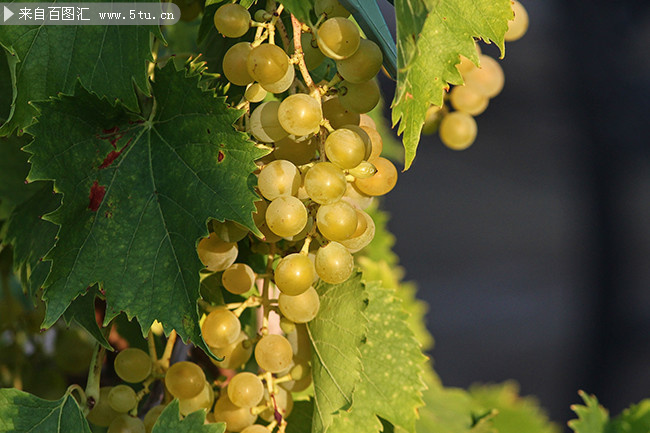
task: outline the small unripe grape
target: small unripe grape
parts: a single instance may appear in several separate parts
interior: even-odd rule
[[[241,330],[240,334],[234,343],[224,348],[209,347],[212,353],[220,358],[225,358],[221,361],[211,360],[215,365],[222,368],[231,369],[237,368],[246,363],[252,354],[253,346],[245,332]]]
[[[479,93],[491,98],[497,96],[503,88],[505,79],[503,70],[498,62],[490,56],[484,55],[479,55],[481,68],[476,68],[467,73],[465,77],[465,86],[474,90]]]
[[[135,391],[130,387],[126,385],[116,385],[110,392],[108,396],[108,401],[110,405],[116,412],[123,413],[129,412],[131,410],[136,406],[137,400]]]
[[[278,119],[284,130],[296,136],[304,136],[318,131],[321,122],[323,117],[320,103],[314,98],[306,94],[300,93],[291,95],[282,101],[278,110]]]
[[[509,22],[508,30],[505,34],[505,41],[511,42],[520,39],[526,32],[528,28],[529,24],[529,18],[526,10],[520,2],[513,0],[512,2],[512,6],[514,14],[514,20],[510,21]]]
[[[256,421],[257,415],[252,414],[250,408],[245,408],[239,407],[232,403],[228,397],[227,393],[224,393],[217,401],[213,410],[214,422],[226,422],[226,428],[228,432],[239,432],[251,425]]]
[[[291,237],[300,233],[304,228],[307,223],[308,218],[308,214],[304,205],[298,198],[291,196],[282,196],[273,200],[268,207],[266,214],[266,224],[272,232],[282,237]]]
[[[442,119],[439,130],[440,139],[447,147],[453,150],[463,150],[469,147],[475,140],[477,133],[477,127],[476,122],[472,116],[466,113],[457,111],[448,114]]]
[[[379,157],[372,161],[377,171],[372,177],[364,179],[355,179],[355,186],[363,193],[370,196],[379,196],[384,195],[393,189],[396,184],[398,175],[397,170],[393,164],[388,160],[382,157]]]
[[[358,223],[357,211],[345,201],[338,201],[338,202],[326,205],[321,205],[317,213],[317,225],[319,230],[326,239],[338,241],[350,238],[355,231]]]
[[[314,266],[310,259],[305,255],[297,253],[293,253],[286,256],[280,260],[274,272],[274,281],[279,290],[283,293],[294,296],[302,293],[309,289],[313,283],[315,272]]]
[[[114,368],[117,375],[126,382],[131,383],[137,383],[141,382],[147,378],[151,372],[152,366],[151,359],[147,353],[137,348],[128,348],[118,353],[114,362]]]
[[[329,18],[335,17],[339,17],[346,18],[350,16],[350,12],[341,5],[338,0],[316,0],[314,3],[314,10],[317,16],[324,14]]]
[[[225,289],[231,293],[236,294],[242,294],[250,290],[254,285],[256,277],[255,273],[250,266],[242,263],[235,263],[225,270],[222,275],[222,283]]]
[[[308,290],[296,296],[290,296],[283,293],[279,294],[278,303],[280,310],[285,317],[295,323],[307,323],[316,317],[320,306],[320,302],[318,294],[314,288],[310,287]]]
[[[489,104],[489,98],[486,96],[466,86],[455,86],[450,93],[450,100],[452,107],[459,111],[467,113],[473,116],[483,113]]]
[[[353,83],[362,83],[370,80],[374,78],[380,70],[383,62],[383,56],[381,50],[377,44],[367,39],[361,39],[359,47],[353,55],[345,59],[336,61],[337,69],[340,75],[347,81]]]
[[[225,53],[222,63],[223,72],[227,80],[236,86],[245,86],[254,81],[254,80],[248,72],[247,65],[247,60],[252,48],[250,42],[241,42],[234,45]]]
[[[138,418],[132,417],[128,415],[124,414],[119,416],[112,421],[108,428],[107,433],[147,433],[143,422]]]
[[[315,265],[316,271],[321,279],[327,283],[338,284],[347,280],[351,275],[354,268],[354,261],[352,255],[344,246],[337,242],[330,242],[329,244],[319,249],[316,254],[316,260]]]
[[[217,30],[223,35],[229,38],[237,38],[242,36],[248,31],[251,18],[250,14],[246,8],[236,3],[227,3],[218,8],[214,16],[214,24]]]
[[[163,403],[152,408],[145,414],[143,422],[147,433],[151,433],[156,422],[160,415],[166,407]]]
[[[273,153],[275,154],[277,160],[287,160],[296,165],[303,165],[309,163],[316,157],[316,153],[318,149],[318,138],[316,137],[301,141],[296,141],[288,137],[275,143],[275,149]]]
[[[237,373],[231,380],[227,388],[228,396],[233,404],[240,407],[253,407],[259,404],[262,400],[264,396],[264,386],[261,380],[255,374],[248,372]]]
[[[203,370],[195,363],[187,361],[182,361],[171,365],[167,371],[165,377],[165,384],[169,392],[175,397],[179,399],[189,399],[195,397],[203,390],[206,379]]]
[[[247,63],[247,69],[250,76],[256,81],[263,85],[277,82],[285,76],[287,69],[290,65],[288,56],[279,46],[266,43],[253,48],[248,56]]]
[[[203,338],[208,345],[214,347],[226,347],[234,342],[241,332],[241,324],[237,316],[225,307],[218,307],[209,313],[206,318],[201,327]]]
[[[358,49],[360,42],[360,34],[358,29],[354,23],[346,18],[338,17],[327,19],[320,27],[317,34],[319,47],[325,56],[329,57],[335,60],[345,59],[353,55]]]
[[[204,385],[203,390],[196,396],[192,398],[188,399],[179,399],[179,411],[181,415],[185,416],[191,413],[201,409],[209,409],[212,405],[214,401],[214,391],[210,383],[206,381]]]
[[[87,415],[87,420],[96,425],[102,427],[108,427],[114,419],[120,415],[120,413],[114,410],[109,403],[108,396],[113,387],[101,387],[98,401],[93,408]]]
[[[246,90],[244,96],[247,101],[254,103],[260,102],[264,100],[268,92],[258,83],[252,83]]]
[[[262,337],[257,344],[255,348],[255,358],[259,366],[264,370],[273,373],[277,373],[285,369],[291,364],[293,355],[290,342],[285,337],[273,334],[269,334]]]
[[[248,127],[251,134],[258,140],[267,143],[271,143],[285,138],[288,134],[281,125],[278,116],[278,110],[280,106],[280,101],[267,101],[258,106],[251,114]]]
[[[341,105],[340,98],[336,96],[323,102],[322,108],[324,117],[329,121],[331,126],[335,129],[338,129],[348,125],[359,125],[360,121],[360,114],[349,110]]]
[[[224,270],[235,262],[238,252],[238,247],[236,243],[225,242],[219,238],[216,234],[211,233],[208,238],[202,238],[198,244],[197,251],[199,258],[209,271],[217,272]]]
[[[315,202],[321,204],[329,204],[339,201],[344,194],[347,186],[345,175],[342,170],[330,162],[319,162],[308,170],[304,178],[304,186],[309,197]]]
[[[258,187],[262,196],[269,200],[273,200],[282,196],[295,196],[300,188],[301,180],[300,172],[294,164],[285,160],[276,160],[265,166],[260,172],[258,179]]]
[[[380,99],[380,91],[378,85],[372,80],[357,84],[352,83],[345,81],[342,82],[339,88],[339,98],[342,106],[356,113],[366,113],[372,110],[378,103]]]
[[[341,168],[348,169],[355,167],[364,159],[366,152],[366,147],[359,135],[350,129],[341,128],[330,133],[325,142],[324,146],[327,157],[332,163]]]
[[[368,245],[374,237],[375,233],[375,225],[372,217],[365,212],[357,208],[358,224],[354,234],[348,239],[339,242],[348,249],[353,254],[359,251]]]

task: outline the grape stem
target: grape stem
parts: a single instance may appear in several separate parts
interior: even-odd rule
[[[153,360],[157,360],[157,356],[155,342],[153,333],[150,328],[147,338],[149,357]]]
[[[294,52],[298,59],[298,65],[304,81],[313,97],[317,99],[320,104],[321,101],[321,96],[320,92],[314,83],[312,78],[309,73],[304,58],[304,54],[301,42],[302,24],[292,13],[291,18],[293,30],[294,48]]]
[[[85,389],[83,405],[83,411],[85,416],[99,401],[100,397],[100,385],[101,373],[106,349],[98,342],[96,342],[89,369],[87,384]],[[106,335],[112,327],[110,326],[101,331]]]
[[[160,359],[156,361],[156,365],[163,371],[166,371],[169,367],[172,353],[177,336],[176,330],[172,330],[169,335],[167,340],[163,354]]]

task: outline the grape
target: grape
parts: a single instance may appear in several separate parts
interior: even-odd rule
[[[371,126],[367,125],[361,125],[361,127],[368,135],[370,140],[371,146],[371,151],[370,155],[366,157],[367,161],[371,162],[378,157],[379,157],[383,150],[383,140],[381,136],[376,129]]]
[[[253,83],[247,88],[244,94],[245,99],[250,102],[255,103],[263,101],[267,95],[267,91],[258,83]]]
[[[214,16],[214,24],[219,33],[229,38],[237,38],[242,36],[248,31],[251,18],[250,14],[247,9],[240,5],[235,3],[227,3],[218,8]]]
[[[117,354],[114,363],[114,368],[117,375],[126,382],[131,383],[137,383],[141,382],[147,378],[151,372],[152,366],[151,359],[147,353],[137,348],[127,348]]]
[[[211,359],[216,366],[227,369],[237,368],[247,362],[251,355],[253,350],[252,344],[244,331],[241,331],[240,334],[234,343],[224,348],[209,347],[212,353],[220,358],[224,358],[223,361],[218,361]]]
[[[275,149],[273,153],[275,154],[277,160],[287,160],[296,165],[303,165],[308,163],[315,158],[318,147],[318,140],[315,136],[307,140],[300,141],[296,141],[291,138],[287,137],[275,143]]]
[[[242,408],[233,404],[228,397],[227,391],[225,392],[216,402],[213,412],[215,422],[222,422],[226,423],[226,428],[228,432],[239,432],[247,427],[252,425],[257,419],[257,415],[252,414],[250,408]]]
[[[126,413],[133,409],[137,404],[137,399],[135,391],[130,387],[126,385],[117,385],[108,393],[108,400],[109,404],[114,411],[121,413]]]
[[[375,198],[363,193],[355,186],[354,182],[349,182],[347,185],[346,191],[342,199],[356,207],[363,209],[367,208],[371,205]]]
[[[289,381],[281,382],[279,386],[288,391],[295,392],[299,392],[304,390],[309,387],[312,381],[311,368],[307,362],[297,362],[289,371],[293,380]]]
[[[322,63],[325,58],[324,54],[322,52],[319,48],[315,37],[311,32],[307,32],[301,34],[301,45],[303,52],[305,63],[307,67],[310,71],[318,67]],[[294,48],[293,39],[291,42],[291,52],[293,53]]]
[[[319,249],[316,254],[316,260],[315,265],[316,271],[320,278],[327,283],[336,284],[342,283],[348,279],[352,273],[354,266],[354,261],[352,255],[344,246],[337,242],[330,242],[329,244]]]
[[[359,113],[366,113],[372,110],[378,103],[380,99],[380,91],[378,86],[375,81],[371,80],[358,84],[351,83],[346,81],[342,82],[339,87],[339,98],[342,106],[343,106],[351,111]]]
[[[267,43],[258,46],[252,49],[248,56],[246,65],[249,75],[256,81],[263,85],[277,82],[285,76],[288,67],[290,67],[288,55],[278,46]]]
[[[299,234],[304,228],[307,223],[308,216],[307,211],[304,205],[298,198],[291,196],[282,196],[273,200],[268,207],[266,214],[266,224],[271,231],[281,237],[290,237]]]
[[[280,241],[283,237],[279,236],[272,231],[271,230],[267,225],[266,222],[258,227],[263,236],[264,237],[260,238],[263,242],[268,243],[274,243]]]
[[[179,413],[184,416],[201,409],[210,409],[214,401],[214,391],[210,383],[206,381],[202,390],[199,394],[192,398],[188,399],[179,399]]]
[[[499,94],[503,88],[505,79],[503,71],[498,62],[489,56],[485,55],[479,55],[481,67],[473,69],[465,75],[465,86],[474,90],[479,93],[491,98]]]
[[[259,367],[271,373],[276,373],[285,369],[291,364],[293,355],[290,342],[285,337],[273,334],[269,334],[262,337],[257,344],[255,348],[255,358]]]
[[[227,242],[237,242],[244,238],[250,232],[247,228],[233,221],[228,221],[220,222],[216,220],[212,220],[211,224],[212,230],[219,238]]]
[[[266,427],[259,424],[255,424],[248,427],[241,431],[241,433],[272,433]]]
[[[330,204],[339,200],[345,192],[347,183],[345,176],[341,169],[329,162],[319,162],[308,170],[304,178],[304,186],[309,197],[315,202],[321,204]]]
[[[367,127],[372,129],[377,131],[377,127],[375,121],[367,114],[361,114],[359,115],[360,119],[359,126],[363,127]]]
[[[398,175],[395,166],[388,160],[382,157],[380,157],[373,160],[373,164],[378,171],[371,177],[366,179],[355,179],[355,186],[363,193],[370,196],[379,196],[384,195],[393,189],[396,184]]]
[[[375,233],[375,225],[373,219],[365,212],[359,209],[356,209],[359,223],[355,232],[350,238],[339,242],[348,249],[352,253],[356,253],[368,245],[374,237]]]
[[[301,176],[299,171],[293,163],[285,160],[278,160],[270,163],[262,169],[258,177],[258,187],[262,195],[270,201],[282,196],[296,196],[301,183]]]
[[[427,110],[425,117],[425,121],[422,130],[422,134],[428,135],[432,134],[437,131],[441,120],[445,113],[445,111],[440,107],[433,105],[431,105]]]
[[[195,363],[187,361],[182,361],[171,365],[167,371],[164,380],[168,391],[175,397],[179,399],[189,399],[196,396],[203,390],[206,379],[203,370]]]
[[[374,175],[377,171],[375,167],[372,163],[366,161],[362,161],[359,165],[353,168],[348,170],[348,173],[354,177],[360,179],[365,179],[370,177]]]
[[[305,323],[311,321],[317,314],[320,306],[320,302],[318,294],[314,288],[311,287],[301,294],[296,296],[290,296],[283,293],[279,294],[278,302],[280,310],[284,316],[295,323]]]
[[[279,290],[283,293],[294,296],[301,294],[310,288],[313,282],[315,273],[314,266],[309,258],[305,255],[297,253],[293,253],[286,256],[279,261],[274,273],[274,281]]]
[[[263,103],[256,108],[251,114],[248,127],[250,133],[258,140],[267,143],[271,143],[285,138],[288,134],[283,128],[279,121],[278,112],[280,105],[280,101],[269,101]]]
[[[512,6],[514,14],[514,20],[510,21],[507,32],[505,34],[505,41],[514,41],[520,39],[526,32],[528,28],[529,24],[529,18],[526,10],[520,2],[513,0],[512,2]]]
[[[350,13],[340,4],[338,0],[316,0],[314,4],[314,10],[317,16],[324,14],[329,18],[334,17],[340,17],[345,18],[349,17]]]
[[[381,50],[377,44],[367,39],[361,39],[359,47],[353,55],[345,59],[337,60],[336,63],[338,72],[346,81],[359,84],[370,80],[375,77],[380,70],[383,62],[383,56]]]
[[[317,33],[318,46],[325,56],[329,57],[335,60],[345,59],[353,55],[357,50],[360,44],[360,34],[358,29],[354,23],[346,18],[338,17],[327,19],[320,27]]]
[[[216,234],[211,233],[208,238],[202,238],[198,244],[197,251],[199,258],[209,271],[216,272],[224,270],[235,262],[238,252],[238,247],[236,243],[223,242]]]
[[[144,424],[139,418],[132,417],[128,415],[124,414],[114,419],[110,424],[108,428],[107,433],[145,433],[146,431]]]
[[[230,381],[227,390],[230,401],[237,406],[250,408],[258,405],[262,400],[264,396],[264,386],[262,382],[255,374],[248,372],[243,372],[235,375]]]
[[[358,125],[344,125],[341,129],[348,129],[356,133],[363,142],[365,151],[363,160],[367,160],[369,158],[372,152],[372,144],[371,139],[368,133],[363,128]]]
[[[218,307],[209,313],[206,318],[201,327],[203,339],[209,346],[222,348],[231,345],[237,338],[241,331],[241,324],[237,316],[225,307]]]
[[[320,103],[314,98],[306,94],[299,93],[291,95],[282,101],[278,110],[278,118],[280,123],[285,130],[291,134],[298,136],[304,136],[318,131],[321,122],[323,117]]]
[[[450,93],[450,100],[451,104],[456,110],[464,112],[474,116],[478,115],[484,112],[489,103],[489,98],[466,86],[455,86]]]
[[[156,422],[160,415],[166,407],[164,403],[151,408],[145,415],[143,422],[147,433],[151,433]]]
[[[88,421],[100,427],[108,427],[114,419],[120,415],[120,413],[116,411],[110,406],[108,396],[113,387],[101,387],[100,390],[99,398],[92,410],[88,413],[87,418]]]
[[[349,110],[342,106],[339,97],[335,96],[323,102],[322,108],[324,117],[329,121],[331,126],[335,129],[338,129],[344,126],[351,125],[359,125],[360,121],[360,114]]]
[[[266,210],[268,206],[268,202],[262,199],[254,202],[256,209],[256,211],[252,214],[254,222],[258,226],[265,222],[265,216]]]
[[[285,74],[280,80],[270,83],[262,84],[262,87],[267,91],[275,94],[284,92],[288,90],[291,86],[295,78],[295,70],[293,66],[289,65]]]
[[[256,277],[255,273],[250,266],[242,263],[235,263],[225,270],[222,275],[222,284],[227,291],[234,294],[242,294],[250,290],[254,285]]]
[[[317,212],[316,218],[318,229],[324,237],[330,240],[339,241],[345,239],[349,239],[355,231],[358,223],[358,219],[357,214],[354,208],[344,201],[339,201],[335,203],[326,205],[321,205]]]
[[[278,388],[274,394],[274,405],[284,418],[289,416],[293,408],[293,399],[290,392],[289,392],[283,388]],[[260,414],[261,418],[268,422],[275,420],[275,409],[272,407],[267,409]],[[265,392],[265,398],[267,401],[271,400],[267,389]],[[273,400],[271,405],[273,406]]]
[[[472,116],[466,113],[457,111],[447,114],[442,120],[440,126],[439,133],[441,141],[449,148],[455,150],[463,150],[469,147],[475,140],[477,133],[477,127],[476,122]]]
[[[312,355],[310,339],[307,330],[306,325],[302,324],[295,324],[295,332],[286,335],[291,346],[294,360],[298,362],[307,362],[311,360]]]
[[[362,139],[353,130],[342,128],[330,133],[325,142],[324,146],[327,157],[332,163],[341,168],[348,169],[355,167],[364,159],[366,152],[366,147]]]
[[[223,72],[227,80],[233,84],[239,86],[245,86],[254,81],[247,69],[247,59],[252,49],[250,42],[240,42],[228,49],[223,58],[222,65]]]

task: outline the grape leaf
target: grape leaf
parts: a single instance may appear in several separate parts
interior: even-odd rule
[[[314,0],[279,0],[287,9],[291,13],[300,21],[308,25],[312,22],[310,12],[313,8],[314,4]]]
[[[409,168],[415,156],[426,111],[431,104],[440,106],[443,101],[443,94],[449,83],[454,84],[462,84],[462,79],[455,66],[460,61],[459,54],[464,55],[477,64],[478,58],[474,45],[474,37],[495,42],[504,53],[504,35],[508,27],[508,21],[514,17],[509,0],[396,0],[395,5],[397,18],[398,80],[396,92],[392,105],[392,116],[393,126],[399,122],[398,134],[403,134],[405,153],[405,171]]]
[[[343,283],[334,285],[321,282],[317,286],[321,304],[317,317],[309,323],[307,327],[312,345],[312,370],[314,389],[314,412],[312,426],[312,433],[321,433],[328,430],[337,411],[349,408],[352,404],[352,396],[355,385],[361,380],[362,365],[360,348],[366,333],[367,319],[363,313],[367,305],[367,296],[360,273],[356,273]]]
[[[16,81],[12,115],[0,129],[0,135],[8,135],[17,128],[21,129],[32,123],[34,117],[37,113],[28,101],[44,100],[59,93],[72,93],[78,79],[86,89],[100,96],[106,96],[110,101],[119,100],[132,109],[137,109],[137,100],[133,84],[143,91],[147,91],[147,73],[146,60],[151,59],[151,32],[160,37],[159,28],[151,26],[0,26],[0,44],[7,49],[17,62],[12,70],[12,78]]]
[[[363,365],[361,381],[355,388],[352,406],[345,412],[341,411],[333,420],[331,430],[340,433],[374,433],[382,430],[382,424],[377,415],[408,432],[415,432],[417,409],[423,405],[421,395],[425,387],[421,378],[423,366],[426,359],[406,322],[407,314],[403,311],[401,303],[394,290],[382,288],[378,283],[365,285],[369,298],[369,304],[364,314],[369,320],[366,344],[361,346],[361,358]]]
[[[314,410],[314,405],[312,400],[307,401],[296,401],[291,412],[291,413],[287,419],[287,426],[286,433],[310,433],[312,430],[312,418]]]
[[[225,430],[225,423],[220,423],[204,424],[206,414],[204,410],[199,410],[186,416],[181,420],[179,409],[179,402],[175,399],[164,409],[158,418],[153,428],[152,433],[223,433]]]
[[[13,93],[13,86],[11,78],[11,68],[8,57],[4,49],[0,49],[0,124],[4,123],[10,115]]]
[[[609,428],[607,430],[608,433],[646,433],[650,432],[650,399],[646,399],[635,405],[625,410],[612,421]]]
[[[136,316],[145,334],[155,319],[161,322],[167,332],[175,329],[184,340],[189,339],[205,348],[200,336],[196,301],[199,295],[199,271],[202,267],[196,253],[197,239],[207,235],[206,224],[209,218],[234,220],[256,231],[252,217],[256,196],[248,180],[255,168],[254,160],[264,154],[231,126],[241,112],[226,107],[224,100],[198,88],[199,77],[186,77],[171,64],[158,71],[152,87],[155,99],[155,111],[149,120],[99,99],[80,88],[75,97],[63,96],[48,103],[37,104],[42,114],[29,131],[36,138],[26,149],[32,153],[30,179],[55,179],[55,190],[64,194],[63,205],[47,217],[60,226],[57,244],[47,257],[53,263],[43,298],[48,302],[44,326],[51,326],[75,298],[95,283],[99,283],[107,302],[106,323],[122,311],[130,317]]]
[[[110,351],[114,350],[106,338],[106,336],[102,333],[96,320],[95,309],[95,300],[99,292],[97,285],[92,286],[94,287],[89,288],[86,294],[77,297],[70,305],[64,314],[64,318],[68,327],[73,320],[82,327],[87,330],[89,334],[93,336],[103,347]]]
[[[606,409],[599,405],[597,398],[595,396],[586,394],[584,391],[579,391],[579,395],[583,400],[586,405],[572,405],[571,409],[578,415],[578,419],[575,419],[568,422],[568,426],[576,433],[604,433],[606,427],[609,422],[609,415]]]
[[[12,136],[10,137],[0,137],[0,200],[9,202],[14,205],[17,205],[28,199],[36,192],[40,189],[41,184],[26,184],[25,180],[29,171],[29,165],[28,160],[29,154],[20,149],[29,143],[27,137],[22,137]]]
[[[90,428],[82,412],[75,399],[68,392],[60,399],[55,401],[45,400],[32,395],[12,388],[13,389],[0,389],[0,433],[91,433]]]

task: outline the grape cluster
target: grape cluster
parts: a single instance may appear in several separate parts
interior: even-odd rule
[[[486,110],[490,99],[498,95],[503,88],[505,80],[503,70],[497,61],[488,55],[482,54],[478,45],[476,46],[480,67],[476,67],[469,59],[461,55],[460,63],[456,66],[462,77],[464,84],[451,87],[445,99],[455,111],[450,111],[447,106],[432,106],[428,109],[422,131],[425,134],[433,134],[437,129],[441,141],[449,148],[455,150],[463,150],[472,145],[476,138],[477,132],[477,126],[474,116],[478,116]],[[515,20],[509,22],[509,28],[505,36],[505,41],[513,41],[523,37],[528,27],[528,16],[523,6],[516,0],[512,2]]]

